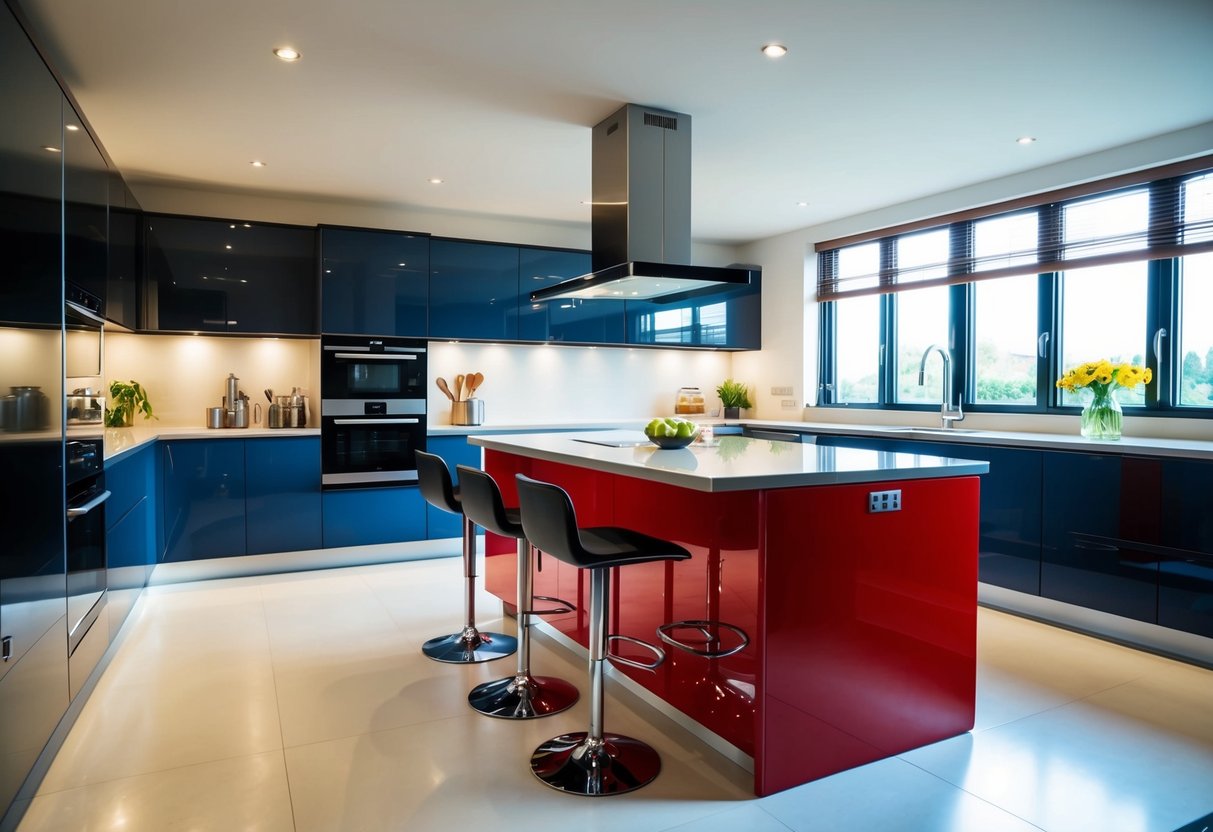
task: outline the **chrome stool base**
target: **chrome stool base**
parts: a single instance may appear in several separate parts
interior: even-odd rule
[[[492,681],[477,686],[469,692],[468,701],[473,709],[485,715],[507,719],[526,719],[542,717],[564,711],[576,703],[579,697],[578,688],[566,681],[555,677],[532,676],[525,674]]]
[[[422,651],[426,656],[434,660],[447,663],[466,664],[497,660],[513,654],[517,649],[517,639],[506,634],[464,629],[464,631],[431,639],[424,643]]]
[[[586,796],[603,796],[625,793],[641,788],[654,780],[660,772],[661,762],[658,753],[645,743],[629,737],[607,733],[599,740],[591,740],[587,732],[576,732],[555,737],[539,746],[532,754],[531,769],[540,780],[550,787],[568,793]]]

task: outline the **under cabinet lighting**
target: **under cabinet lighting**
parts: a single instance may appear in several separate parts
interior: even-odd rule
[[[300,52],[294,48],[283,46],[272,50],[274,55],[284,62],[296,62],[300,60],[302,56]]]

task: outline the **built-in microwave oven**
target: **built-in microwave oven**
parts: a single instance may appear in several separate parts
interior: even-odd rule
[[[426,342],[413,339],[328,336],[322,338],[321,399],[322,487],[328,489],[415,484],[417,480],[415,451],[425,450],[427,429],[426,408]]]

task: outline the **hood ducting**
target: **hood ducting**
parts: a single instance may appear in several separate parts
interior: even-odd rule
[[[531,293],[532,302],[560,298],[589,298],[651,300],[706,293],[731,286],[748,285],[753,277],[749,268],[694,266],[690,264],[691,160],[691,119],[689,115],[628,104],[592,129],[592,272]]]

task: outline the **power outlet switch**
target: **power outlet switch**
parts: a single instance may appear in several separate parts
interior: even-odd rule
[[[896,490],[878,491],[870,492],[868,496],[869,500],[868,509],[869,513],[877,513],[895,511],[901,511],[901,490]]]
[[[793,388],[790,386],[773,386],[771,389],[771,395],[776,396],[791,396],[793,393]]]

